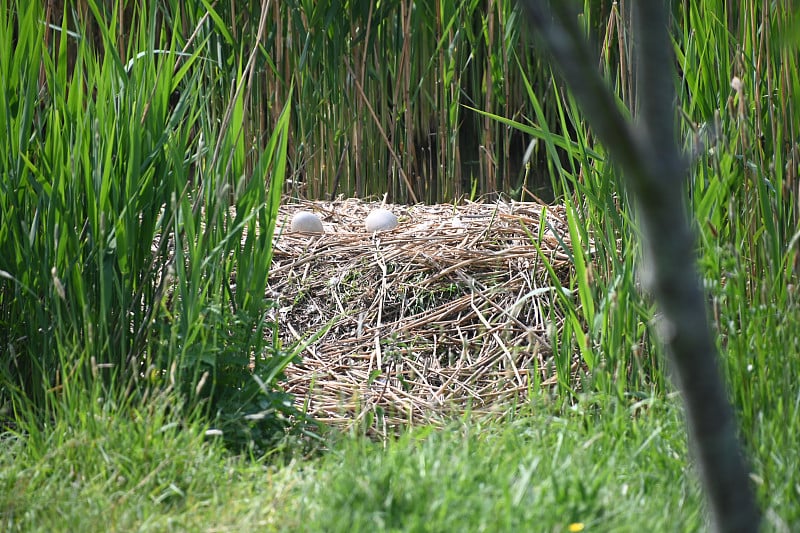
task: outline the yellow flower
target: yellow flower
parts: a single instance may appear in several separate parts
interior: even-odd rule
[[[574,523],[571,523],[568,527],[568,531],[571,532],[579,532],[584,531],[585,527],[584,523],[578,522]]]

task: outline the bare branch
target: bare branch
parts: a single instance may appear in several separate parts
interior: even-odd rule
[[[634,127],[623,115],[613,94],[595,68],[585,38],[569,2],[521,1],[594,131],[621,169],[639,209],[649,264],[651,288],[663,314],[662,338],[675,364],[686,405],[689,425],[717,530],[726,532],[758,530],[759,516],[744,459],[738,444],[735,420],[717,366],[718,353],[710,330],[696,264],[694,239],[686,215],[682,192],[686,167],[678,149],[674,127],[674,78],[665,2],[656,0],[645,0],[635,4],[638,103],[640,107],[638,126]]]

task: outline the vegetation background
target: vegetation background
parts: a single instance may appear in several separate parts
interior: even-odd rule
[[[594,142],[579,110],[538,53],[513,2],[504,0],[443,0],[435,2],[172,1],[60,2],[1,0],[0,5],[0,120],[6,128],[0,146],[0,519],[7,530],[287,529],[338,530],[696,530],[705,520],[680,414],[658,346],[651,341],[653,306],[638,290],[637,223],[602,147]],[[281,372],[299,350],[263,340],[270,323],[264,293],[277,206],[286,199],[384,195],[396,202],[450,202],[479,197],[545,198],[568,206],[572,243],[595,241],[595,251],[574,249],[576,299],[558,301],[568,318],[554,345],[569,356],[578,352],[592,370],[577,383],[568,380],[488,419],[466,415],[447,428],[416,427],[391,442],[373,443],[358,433],[333,435],[298,413],[280,389]],[[685,188],[700,243],[701,266],[727,378],[768,530],[800,529],[800,481],[796,437],[800,430],[797,277],[798,215],[798,20],[791,1],[673,2],[678,124],[693,167]],[[626,108],[635,108],[626,2],[584,2],[580,18],[595,46],[598,65]]]

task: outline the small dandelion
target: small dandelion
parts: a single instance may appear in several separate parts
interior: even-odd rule
[[[584,531],[585,527],[585,524],[581,522],[577,522],[569,524],[568,529],[569,532],[579,532]]]

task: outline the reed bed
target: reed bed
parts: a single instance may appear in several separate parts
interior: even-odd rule
[[[378,432],[413,422],[433,422],[466,409],[479,410],[525,397],[532,387],[556,384],[557,378],[552,359],[551,339],[563,319],[554,303],[556,294],[544,263],[549,263],[568,287],[570,243],[563,208],[532,202],[512,202],[385,206],[400,217],[396,230],[369,235],[364,227],[364,218],[381,203],[350,199],[331,202],[302,202],[282,206],[277,223],[283,227],[276,241],[268,286],[276,323],[285,342],[302,342],[311,332],[325,332],[303,350],[302,362],[288,366],[285,387],[314,418],[341,427],[366,420]],[[292,233],[288,228],[291,216],[300,209],[314,211],[322,218],[325,234]],[[577,358],[571,365],[578,370]]]

